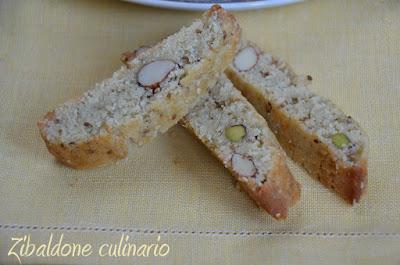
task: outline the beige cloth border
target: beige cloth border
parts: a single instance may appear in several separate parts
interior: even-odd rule
[[[368,238],[355,236],[349,236],[345,238],[335,237],[291,236],[287,235],[253,236],[242,236],[210,235],[195,236],[188,234],[181,235],[161,234],[159,242],[169,244],[169,254],[163,257],[155,257],[151,255],[147,257],[99,257],[98,252],[94,251],[89,257],[58,257],[52,258],[31,256],[27,258],[21,257],[22,264],[153,264],[276,264],[297,264],[301,265],[318,264],[339,264],[343,265],[366,264],[398,264],[400,260],[398,255],[399,247],[399,238],[391,236],[376,236]],[[107,232],[87,233],[64,232],[64,242],[91,243],[94,250],[98,250],[103,243],[118,243],[123,233],[111,233]],[[123,235],[129,235],[129,242],[139,245],[157,242],[157,234],[127,233]],[[29,233],[25,230],[7,230],[0,234],[0,240],[7,240],[11,237],[22,237]],[[50,232],[45,233],[34,231],[29,231],[32,242],[47,242]],[[14,256],[1,257],[2,264],[19,264]],[[1,254],[9,250],[3,243],[0,247]],[[53,232],[54,238],[58,239],[62,232]]]
[[[215,263],[233,264],[270,262],[274,264],[377,264],[399,264],[400,202],[400,120],[397,113],[400,108],[400,36],[400,1],[311,1],[282,8],[236,13],[247,38],[291,63],[298,73],[311,74],[314,80],[312,89],[331,99],[362,124],[370,137],[369,192],[358,206],[350,207],[309,177],[302,169],[290,162],[290,168],[303,187],[302,201],[293,208],[287,221],[278,223],[261,211],[243,194],[236,190],[229,175],[207,151],[180,127],[174,127],[165,135],[131,155],[128,160],[113,166],[84,171],[71,170],[54,162],[39,137],[35,122],[48,110],[70,98],[77,96],[96,82],[108,76],[119,67],[119,54],[143,44],[153,43],[197,17],[197,13],[148,8],[117,1],[0,1],[0,264],[15,262],[6,255],[11,237],[29,232],[39,240],[48,238],[48,227],[56,227],[55,232],[65,232],[72,241],[84,238],[94,243],[117,237],[120,232],[107,232],[109,228],[125,228],[169,231],[165,236],[173,247],[168,260],[133,260],[139,264]],[[104,260],[92,259],[26,260],[23,264],[47,263],[70,264],[122,264],[124,260]],[[149,234],[133,232],[139,240],[147,240]],[[73,232],[74,227],[93,228],[87,231]],[[235,231],[252,233],[247,236],[233,235]],[[47,229],[33,229],[34,224]],[[233,234],[220,236],[221,231]],[[106,232],[94,229],[106,227]]]

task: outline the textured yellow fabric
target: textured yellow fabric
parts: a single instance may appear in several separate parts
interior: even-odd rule
[[[116,1],[0,1],[0,264],[17,263],[15,257],[6,257],[12,237],[29,233],[38,240],[48,238],[51,231],[58,234],[64,232],[70,241],[85,239],[93,244],[120,237],[122,229],[132,229],[131,234],[138,242],[153,242],[155,237],[147,231],[165,231],[162,237],[172,249],[166,258],[101,259],[95,255],[86,258],[24,259],[23,264],[41,263],[78,264],[125,264],[241,264],[248,260],[254,263],[294,264],[398,264],[400,260],[400,117],[400,1],[308,1],[288,7],[236,13],[245,35],[265,49],[289,62],[297,73],[312,74],[314,91],[331,99],[362,124],[370,138],[369,191],[358,206],[350,207],[306,174],[302,169],[290,162],[293,174],[303,186],[301,201],[290,211],[288,221],[278,222],[257,208],[245,194],[236,190],[228,173],[209,153],[184,130],[177,126],[155,141],[131,153],[128,159],[115,165],[91,170],[78,171],[57,164],[47,151],[38,133],[35,122],[46,112],[68,99],[79,95],[93,84],[111,75],[120,66],[119,55],[140,45],[154,43],[198,17],[200,13],[154,9]]]

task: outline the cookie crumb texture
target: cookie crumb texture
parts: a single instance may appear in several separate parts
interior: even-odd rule
[[[238,173],[248,171],[253,173],[248,175],[244,174],[239,174],[244,177],[249,178],[253,178],[257,185],[261,185],[266,180],[266,176],[271,169],[272,165],[272,158],[279,149],[270,146],[275,138],[266,126],[266,123],[256,118],[258,114],[248,102],[242,98],[240,92],[234,88],[231,82],[224,75],[218,81],[215,87],[209,89],[208,95],[204,96],[201,102],[192,109],[185,119],[190,125],[199,137],[205,141],[212,143],[219,156],[223,158],[223,164],[237,169]],[[234,128],[244,128],[240,132],[241,134],[240,141],[233,141],[229,132]],[[254,169],[243,169],[240,164],[254,165]],[[233,162],[238,161],[238,163]]]
[[[227,13],[221,8],[215,7],[205,13],[201,20],[197,20],[191,25],[170,36],[157,45],[142,52],[133,58],[129,63],[129,67],[125,66],[114,73],[112,77],[101,82],[85,93],[79,99],[69,101],[48,114],[38,123],[42,136],[46,143],[50,152],[55,155],[58,160],[69,166],[78,168],[93,167],[126,157],[128,147],[127,143],[129,139],[138,146],[145,144],[177,123],[196,103],[201,95],[205,94],[208,86],[215,84],[218,75],[229,63],[235,52],[240,33],[240,29],[233,16]]]
[[[285,62],[261,51],[255,44],[247,41],[241,41],[240,47],[236,57],[226,73],[232,81],[265,118],[281,144],[291,157],[306,168],[309,172],[327,186],[334,189],[348,202],[358,201],[366,186],[367,178],[367,154],[368,138],[357,122],[328,100],[312,92],[307,86],[312,80],[311,76],[297,76]],[[243,51],[255,53],[250,56],[258,59],[254,66],[244,71],[236,66],[241,64],[237,61],[243,56]]]
[[[236,178],[241,186],[255,201],[258,205],[266,210],[277,219],[283,219],[287,217],[288,208],[299,199],[300,187],[288,170],[285,161],[285,156],[274,135],[269,129],[265,120],[231,83],[226,76],[222,75],[215,86],[209,89],[208,94],[179,122],[206,145],[210,150]]]

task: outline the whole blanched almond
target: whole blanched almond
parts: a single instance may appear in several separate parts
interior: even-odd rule
[[[235,153],[235,154],[232,155],[231,161],[233,170],[239,175],[247,178],[255,176],[255,175],[257,171],[253,161],[250,157]]]
[[[141,86],[150,88],[154,90],[154,89],[158,88],[160,83],[166,78],[171,71],[175,68],[176,64],[174,61],[170,60],[156,60],[145,65],[139,70],[138,75],[138,82]]]
[[[258,54],[254,48],[250,46],[244,48],[237,53],[234,59],[233,64],[237,70],[242,71],[246,71],[250,70],[257,64],[258,60]]]

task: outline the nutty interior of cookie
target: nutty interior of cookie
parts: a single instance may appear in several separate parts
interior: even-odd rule
[[[274,137],[263,120],[255,118],[255,114],[258,115],[249,102],[243,98],[238,90],[234,88],[231,83],[224,74],[218,81],[216,86],[210,89],[208,93],[196,107],[184,118],[185,122],[190,124],[198,137],[212,145],[214,151],[222,158],[225,165],[232,168],[241,177],[254,180],[257,185],[261,185],[266,181],[266,177],[272,166],[275,149],[270,147],[269,144]]]
[[[312,92],[306,85],[312,80],[311,75],[304,78],[294,75],[286,64],[282,61],[270,55],[259,50],[256,46],[251,43],[246,41],[242,41],[241,46],[231,66],[231,68],[247,82],[253,84],[262,91],[271,104],[285,112],[289,116],[297,121],[303,129],[315,136],[315,143],[323,143],[329,146],[332,151],[346,163],[352,163],[357,160],[365,147],[367,141],[367,137],[360,127],[351,117],[346,115],[337,107],[328,100]]]
[[[181,81],[190,70],[198,68],[202,59],[209,57],[213,49],[222,45],[225,39],[223,25],[215,13],[210,18],[196,21],[190,26],[183,29],[176,34],[169,37],[159,44],[141,53],[130,62],[131,68],[123,67],[110,78],[96,85],[77,100],[70,101],[59,107],[55,111],[52,119],[47,121],[44,129],[49,140],[67,143],[74,143],[88,138],[95,135],[100,135],[108,130],[130,122],[134,120],[139,121],[144,124],[142,129],[145,133],[147,126],[151,121],[153,113],[149,109],[154,107],[152,103],[162,99],[168,99],[175,96],[179,96],[186,88],[182,86]],[[184,99],[181,104],[185,104]]]

